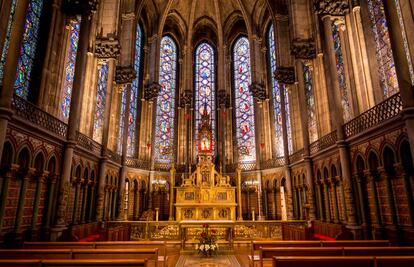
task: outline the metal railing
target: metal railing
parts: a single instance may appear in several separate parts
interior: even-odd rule
[[[311,154],[315,154],[316,153],[332,146],[336,144],[337,140],[337,134],[336,130],[322,137],[316,141],[310,144],[309,148]]]

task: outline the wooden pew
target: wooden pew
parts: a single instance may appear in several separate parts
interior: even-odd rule
[[[325,257],[313,257],[315,256],[309,257],[301,256],[299,257],[273,257],[273,267],[298,267],[296,266],[305,267],[365,267],[375,267],[374,257],[331,257],[333,256]]]
[[[95,246],[94,242],[24,242],[23,244],[23,248],[30,249],[86,249],[91,248],[89,249],[95,248]]]
[[[343,250],[344,256],[405,256],[414,255],[414,247],[344,247]]]
[[[289,247],[285,248],[281,247],[270,248],[268,247],[264,247],[259,250],[260,254],[260,266],[263,267],[264,265],[271,266],[272,257],[302,256],[343,256],[343,248],[335,247],[324,248],[322,247]]]
[[[381,247],[390,246],[390,242],[387,240],[340,240],[336,241],[321,241],[322,248],[323,247]]]
[[[395,257],[386,256],[382,257],[376,257],[375,262],[376,260],[376,267],[413,267],[414,265],[414,256],[401,256]]]
[[[47,259],[72,259],[71,250],[69,249],[55,249],[51,250],[47,249],[1,249],[0,252],[0,259],[40,259],[38,260]]]
[[[41,267],[41,260],[8,260],[0,259],[0,266],[3,267],[20,267],[18,266],[25,267]]]

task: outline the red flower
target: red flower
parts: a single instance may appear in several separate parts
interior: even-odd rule
[[[206,237],[207,234],[204,232],[202,233],[201,234],[202,237]]]
[[[207,224],[203,224],[203,228],[208,228],[210,226]]]
[[[213,233],[211,234],[216,234],[216,230],[214,229],[210,231]]]

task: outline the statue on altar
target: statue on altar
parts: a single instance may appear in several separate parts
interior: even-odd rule
[[[210,116],[205,108],[202,115],[198,135],[198,163],[195,171],[191,173],[191,167],[187,175],[183,174],[181,187],[177,188],[176,213],[176,218],[178,221],[185,220],[235,220],[235,209],[237,205],[235,199],[235,193],[236,189],[230,185],[230,177],[222,175],[222,173],[217,171],[213,162],[213,144],[214,142],[212,132]]]

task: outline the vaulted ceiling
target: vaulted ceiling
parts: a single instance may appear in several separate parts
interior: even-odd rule
[[[271,17],[271,15],[286,13],[286,0],[142,0],[137,6],[138,12],[144,23],[149,36],[156,34],[161,35],[168,32],[174,35],[180,43],[190,44],[196,42],[200,35],[206,37],[212,40],[211,41],[220,43],[232,37],[232,32],[243,32],[247,34],[254,34],[259,35],[263,31],[263,27]]]

